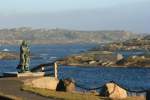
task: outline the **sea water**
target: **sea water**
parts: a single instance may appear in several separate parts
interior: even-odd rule
[[[114,81],[124,87],[131,90],[137,90],[137,91],[141,90],[150,89],[150,68],[118,68],[98,67],[87,67],[67,66],[59,66],[58,71],[59,75],[58,75],[60,79],[71,78],[75,80],[75,82],[76,82],[81,85],[88,88],[96,88],[101,86],[105,83],[109,82],[110,81]],[[31,59],[31,63],[30,67],[34,67],[42,63],[47,63],[59,58],[60,58],[73,54],[75,54],[86,51],[87,50],[97,45],[91,44],[69,44],[67,45],[33,45],[30,47],[31,53],[32,54],[40,57],[38,58],[40,59]],[[17,60],[0,60],[0,73],[2,74],[3,72],[12,71],[16,71],[16,66],[18,65],[19,61]],[[7,46],[1,46],[0,48],[1,52],[2,50],[7,49],[10,51],[15,52],[19,52],[19,46],[11,46],[5,45]]]

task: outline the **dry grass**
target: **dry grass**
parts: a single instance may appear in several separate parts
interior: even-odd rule
[[[83,93],[75,93],[61,92],[53,91],[45,89],[33,88],[29,86],[23,86],[22,89],[28,91],[38,94],[44,96],[49,97],[54,99],[69,100],[103,100],[105,99],[100,99],[100,97],[92,94],[90,93],[85,94]]]
[[[119,100],[146,100],[144,96],[132,96],[134,97],[129,97],[125,99],[116,99]],[[114,98],[114,100],[115,100],[115,99]]]
[[[75,92],[77,93],[62,92],[53,91],[45,89],[35,88],[29,86],[25,86],[25,84],[22,88],[23,90],[31,92],[38,94],[42,96],[49,97],[54,99],[63,100],[121,100],[119,99],[112,99],[104,97],[101,97],[97,95],[95,95],[91,93],[79,93]],[[125,99],[121,99],[124,100],[145,100],[145,98],[143,97],[139,97],[139,96],[137,97],[129,97]]]
[[[0,92],[0,99],[3,99],[1,98],[8,100],[24,100],[22,98],[11,95],[5,94]]]

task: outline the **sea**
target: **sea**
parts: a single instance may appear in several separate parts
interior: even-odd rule
[[[92,67],[94,66],[88,67],[66,66],[59,66],[58,69],[58,75],[59,79],[71,78],[72,79],[78,84],[85,88],[90,88],[88,89],[97,88],[103,86],[104,84],[108,82],[113,81],[126,88],[130,90],[136,91],[149,90],[150,90],[150,68],[140,68],[136,67],[132,68],[116,68],[100,67],[102,66],[96,67]],[[30,53],[39,57],[35,59],[31,59],[30,64],[30,68],[32,68],[40,64],[51,62],[57,59],[67,56],[80,53],[89,50],[94,47],[98,45],[96,44],[53,44],[49,45],[31,45],[30,48]],[[0,76],[4,72],[16,71],[16,66],[18,65],[19,61],[20,60],[0,60]],[[19,54],[19,46],[17,45],[14,46],[10,45],[1,45],[0,47],[0,51],[6,50],[4,51],[9,52],[18,52]],[[139,54],[142,52],[137,52],[133,51],[135,52],[120,52],[126,56]]]

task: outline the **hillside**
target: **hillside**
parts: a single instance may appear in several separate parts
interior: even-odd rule
[[[47,44],[52,43],[50,44],[59,43],[79,43],[77,42],[84,43],[95,43],[110,42],[114,41],[123,40],[129,39],[134,37],[134,39],[137,35],[134,34],[129,32],[123,31],[77,31],[73,30],[57,29],[35,29],[24,27],[19,28],[5,29],[0,29],[0,44],[16,44],[20,42],[20,40],[25,40],[23,39],[30,40],[34,44]]]

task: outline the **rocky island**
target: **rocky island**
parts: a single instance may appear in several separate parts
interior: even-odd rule
[[[0,51],[0,60],[14,60],[19,59],[19,53],[8,51]],[[31,59],[43,59],[41,57],[35,54],[32,54],[30,55]]]
[[[150,36],[146,36],[144,37],[127,40],[122,42],[116,42],[104,44],[91,50],[90,51],[79,54],[69,56],[64,58],[63,60],[59,61],[57,61],[61,64],[65,65],[80,66],[97,66],[102,67],[100,66],[107,67],[150,67]],[[136,54],[136,52],[138,53],[140,54]]]
[[[0,51],[0,60],[9,60],[14,59],[12,60],[16,59],[19,59],[19,54],[18,54],[14,52],[8,52]]]

